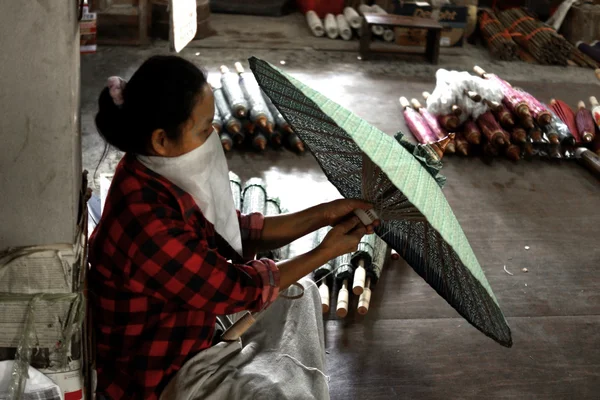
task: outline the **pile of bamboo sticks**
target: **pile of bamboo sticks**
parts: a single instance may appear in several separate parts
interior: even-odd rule
[[[553,29],[535,18],[527,14],[523,9],[516,8],[504,11],[497,14],[498,18],[517,43],[526,49],[540,64],[555,65],[568,65],[568,61],[571,56],[571,49],[568,45],[568,42]]]
[[[597,62],[582,52],[569,42],[553,28],[540,21],[529,14],[524,9],[516,8],[497,13],[497,17],[504,27],[506,34],[510,36],[513,40],[521,46],[524,51],[520,56],[526,60],[529,56],[533,57],[538,63],[549,65],[572,65],[590,68],[596,68],[599,66]]]
[[[498,20],[496,15],[491,11],[485,10],[481,12],[479,19],[480,30],[483,38],[491,54],[498,59],[506,61],[511,61],[519,59],[519,46],[514,41],[502,23]]]

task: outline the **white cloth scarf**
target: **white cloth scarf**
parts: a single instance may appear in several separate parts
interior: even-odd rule
[[[218,134],[213,131],[204,144],[189,152],[177,157],[146,156],[138,155],[138,160],[148,168],[166,178],[183,190],[190,194],[193,198],[205,217],[215,226],[215,230],[222,236],[239,255],[243,255],[240,227],[229,180],[227,161]]]

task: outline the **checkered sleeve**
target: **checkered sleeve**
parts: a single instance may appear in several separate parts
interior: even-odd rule
[[[130,222],[128,226],[130,233],[135,232],[130,243],[126,243],[124,248],[131,248],[132,266],[129,275],[129,287],[133,290],[163,301],[177,301],[187,308],[203,310],[218,315],[230,314],[245,310],[259,310],[269,305],[278,297],[279,287],[279,270],[271,260],[255,260],[245,264],[231,264],[215,249],[210,248],[206,240],[197,232],[178,218],[169,218],[169,210],[143,205],[136,206],[146,208],[148,212],[134,211],[136,222]]]
[[[238,216],[243,244],[244,258],[246,260],[254,259],[258,251],[258,245],[261,238],[264,225],[264,216],[259,213],[254,213],[246,215],[242,215],[238,210]]]

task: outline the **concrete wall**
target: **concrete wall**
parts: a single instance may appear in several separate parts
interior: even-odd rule
[[[9,246],[73,242],[81,175],[81,155],[79,109],[80,76],[79,49],[79,34],[76,0],[3,0],[0,5],[0,251]]]

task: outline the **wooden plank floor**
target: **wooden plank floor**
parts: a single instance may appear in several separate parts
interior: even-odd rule
[[[343,321],[329,315],[325,322],[328,369],[332,399],[596,399],[600,388],[600,182],[575,162],[522,161],[516,164],[502,159],[486,166],[480,159],[454,158],[446,160],[443,172],[449,180],[444,191],[487,276],[513,331],[514,347],[510,349],[503,348],[470,326],[403,262],[388,264],[378,287],[374,290],[371,310],[365,318],[352,314]],[[324,74],[296,75],[390,134],[404,127],[397,103],[398,96],[416,97],[433,86],[431,82],[392,81],[379,76],[332,76]],[[272,152],[263,155],[233,153],[229,157],[230,167],[244,178],[262,175],[267,181],[271,195],[280,197],[287,208],[295,210],[340,196],[322,174],[312,157]],[[546,85],[520,82],[521,86],[547,101],[556,94],[573,105],[592,94],[589,86],[564,84]],[[513,275],[504,272],[504,264]]]

